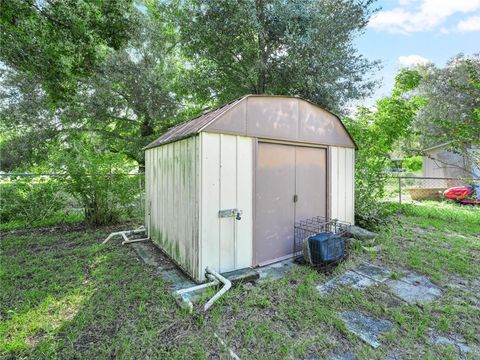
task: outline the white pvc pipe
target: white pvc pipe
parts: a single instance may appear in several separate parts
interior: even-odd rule
[[[148,238],[142,238],[140,239],[136,239],[125,241],[122,242],[122,245],[127,244],[138,242],[141,242],[151,240]]]
[[[178,304],[182,307],[187,309],[190,314],[193,310],[193,304],[189,297],[184,295],[190,292],[196,291],[213,286],[218,285],[219,281],[211,275],[207,274],[206,273],[206,277],[212,281],[210,282],[198,285],[188,288],[178,290],[173,292],[173,293],[176,298]]]
[[[127,241],[127,244],[130,240],[126,236],[126,235],[139,233],[144,232],[145,232],[145,228],[146,227],[142,226],[137,229],[127,231],[123,231],[115,232],[111,233],[102,243],[103,244],[107,243],[113,236],[120,235],[124,238],[124,241]]]
[[[120,232],[113,232],[115,233],[111,233],[102,243],[103,244],[107,243],[112,237],[118,235],[122,233]]]
[[[188,288],[178,290],[174,292],[175,294],[180,295],[187,293],[196,291],[213,286],[219,284],[219,282],[220,281],[216,280],[211,281],[211,282],[198,285]]]
[[[189,297],[188,296],[184,296],[184,294],[180,295],[179,295],[175,298],[177,302],[177,304],[182,308],[186,308],[190,314],[191,313],[193,312],[193,304]]]
[[[207,267],[205,271],[206,271],[207,277],[209,273],[211,275],[221,282],[224,286],[206,303],[204,307],[204,311],[207,311],[213,304],[216,301],[227,291],[231,288],[231,282],[227,279],[218,273],[214,270]]]
[[[231,282],[227,279],[215,271],[207,267],[205,271],[205,275],[207,279],[211,280],[210,282],[198,285],[188,288],[177,290],[173,292],[182,307],[186,307],[190,312],[193,310],[193,305],[189,297],[184,295],[188,293],[204,289],[210,287],[215,286],[222,282],[223,286],[204,306],[204,311],[207,311],[213,304],[216,301],[227,291],[231,288]]]

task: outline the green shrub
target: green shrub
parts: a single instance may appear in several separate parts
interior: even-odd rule
[[[423,161],[421,156],[413,156],[415,157],[410,157],[403,160],[403,167],[409,171],[414,172],[421,170],[422,168]]]
[[[367,169],[364,160],[360,155],[357,159],[357,168],[363,167],[362,171],[356,171],[355,188],[355,224],[368,229],[375,230],[375,228],[386,224],[388,219],[386,208],[380,200],[385,194],[385,185],[388,178],[387,177],[384,172]]]
[[[79,201],[84,209],[86,222],[96,225],[113,223],[119,221],[121,215],[124,211],[130,216],[135,206],[134,200],[138,194],[138,177],[126,175],[129,169],[125,165],[126,161],[121,155],[112,153],[93,145],[88,141],[81,141],[73,146],[64,156],[64,163],[68,176],[66,187],[67,191]]]
[[[64,208],[66,204],[66,197],[62,190],[63,185],[60,180],[42,177],[37,177],[26,179],[17,179],[10,181],[0,183],[0,221],[5,222],[19,219],[23,220],[27,220],[31,222],[45,219]]]
[[[423,103],[422,99],[405,95],[417,86],[420,78],[416,71],[402,69],[395,79],[395,85],[391,96],[377,100],[374,108],[359,107],[355,119],[345,119],[345,124],[358,145],[358,149],[356,153],[355,174],[355,220],[358,225],[368,228],[373,228],[384,223],[386,218],[381,201],[385,195],[388,178],[387,173],[391,166],[390,155],[399,141],[411,135],[411,125],[418,109]]]
[[[119,221],[123,211],[131,215],[135,205],[133,202],[138,192],[138,186],[136,177],[118,174],[105,174],[87,175],[73,174],[68,183],[68,189],[82,204],[85,214],[85,218],[88,223],[97,225],[113,223]]]

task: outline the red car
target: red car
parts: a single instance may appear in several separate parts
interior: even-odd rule
[[[477,196],[474,186],[469,185],[465,186],[453,187],[446,190],[443,195],[447,198],[463,204],[480,204],[480,200]]]

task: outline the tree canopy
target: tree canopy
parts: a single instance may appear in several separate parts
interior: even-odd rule
[[[249,93],[265,93],[298,95],[340,112],[345,101],[366,96],[375,84],[364,76],[378,65],[359,55],[351,40],[361,33],[373,11],[373,0],[339,1],[327,0],[320,2],[309,0],[295,2],[275,0],[267,1],[151,1],[137,8],[130,0],[114,1],[66,1],[62,2],[8,1],[2,6],[0,59],[3,63],[0,95],[3,136],[0,140],[2,170],[7,170],[47,161],[50,151],[63,149],[81,133],[94,135],[106,151],[122,154],[142,166],[144,162],[142,148],[176,122],[195,115],[206,106],[218,105]]]
[[[64,0],[60,1],[46,0],[42,1],[32,0],[7,0],[2,2],[0,16],[0,59],[3,63],[42,84],[43,88],[54,100],[64,99],[75,92],[78,80],[91,76],[102,61],[110,49],[119,50],[124,46],[137,26],[136,17],[137,10],[133,4],[133,0],[100,1],[76,0]]]
[[[450,142],[453,147],[458,149],[465,145],[480,145],[480,54],[473,55],[468,57],[461,54],[452,58],[444,68],[438,68],[432,65],[425,69],[421,70],[422,80],[419,85],[418,94],[426,99],[426,103],[419,112],[416,121],[416,125],[422,144],[425,148],[429,146]]]
[[[373,12],[373,0],[307,0],[297,1],[275,0],[251,0],[243,1],[229,0],[220,2],[213,0],[178,0],[151,6],[151,12],[158,14],[157,19],[173,23],[178,31],[178,39],[181,51],[188,63],[184,81],[186,87],[200,99],[209,100],[213,98],[222,104],[247,93],[297,95],[339,112],[347,101],[364,97],[370,93],[376,83],[367,77],[378,66],[377,62],[368,60],[359,53],[353,42],[354,38],[361,34]]]
[[[135,39],[130,40],[127,48],[107,54],[103,62],[96,67],[95,75],[83,80],[81,85],[67,101],[58,101],[52,106],[49,95],[43,89],[43,83],[33,81],[24,73],[8,68],[2,71],[2,86],[0,93],[2,128],[4,132],[3,140],[0,145],[2,157],[2,169],[9,169],[45,160],[51,145],[56,142],[68,143],[76,133],[90,133],[105,144],[104,148],[112,152],[122,154],[142,165],[144,161],[142,148],[157,135],[173,124],[178,104],[170,85],[174,78],[172,62],[177,61],[169,55],[167,49],[171,45],[167,38],[156,32],[144,15],[139,21],[142,26],[137,32]],[[57,150],[65,147],[57,144]]]
[[[88,215],[95,222],[110,221],[109,199],[116,193],[111,174],[116,171],[127,172],[134,168],[141,170],[144,163],[143,147],[178,122],[199,114],[204,108],[222,104],[249,93],[299,96],[341,114],[347,113],[345,105],[361,101],[371,94],[376,84],[371,76],[380,64],[361,55],[353,41],[361,35],[375,10],[375,0],[147,0],[140,2],[129,0],[43,0],[7,0],[2,2],[0,22],[0,167],[2,171],[44,169],[65,172],[71,181],[69,191],[82,200]],[[443,69],[431,65],[399,71],[392,94],[376,101],[374,107],[358,107],[356,117],[345,120],[358,145],[356,178],[357,212],[361,214],[360,223],[379,218],[375,201],[383,192],[390,154],[402,147],[418,156],[421,148],[447,141],[459,152],[479,144],[480,122],[480,56],[457,55]],[[102,179],[109,179],[110,185],[103,189],[98,173]],[[99,205],[98,213],[87,212]],[[130,187],[126,181],[121,190]]]
[[[377,100],[373,108],[359,107],[358,112],[354,118],[347,118],[345,122],[348,129],[359,146],[356,156],[355,190],[356,196],[355,204],[357,217],[356,222],[361,225],[369,225],[381,220],[382,216],[378,214],[381,209],[377,204],[377,200],[382,197],[384,193],[385,181],[388,177],[387,170],[390,164],[389,155],[394,149],[398,141],[410,137],[413,125],[418,109],[424,105],[425,100],[421,97],[408,95],[411,91],[418,87],[421,78],[416,70],[403,69],[396,75],[394,88],[391,95]]]

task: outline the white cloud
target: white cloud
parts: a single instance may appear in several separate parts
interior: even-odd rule
[[[442,27],[439,31],[443,34],[448,34],[454,32],[471,32],[480,31],[480,16],[476,15],[465,19],[458,22],[455,26],[447,28],[448,27]]]
[[[369,26],[376,29],[399,33],[409,33],[432,30],[441,25],[451,16],[457,13],[469,13],[480,9],[480,0],[400,0],[400,6],[390,10],[381,11],[373,16],[370,22]]]
[[[399,0],[399,4],[403,6],[409,5],[415,2],[417,2],[420,0]]]
[[[403,66],[409,67],[413,67],[419,65],[425,65],[431,62],[430,60],[426,58],[419,55],[413,54],[415,55],[401,56],[398,59],[399,64]]]
[[[456,29],[461,32],[463,32],[480,31],[480,16],[473,16],[461,21],[457,24]]]

